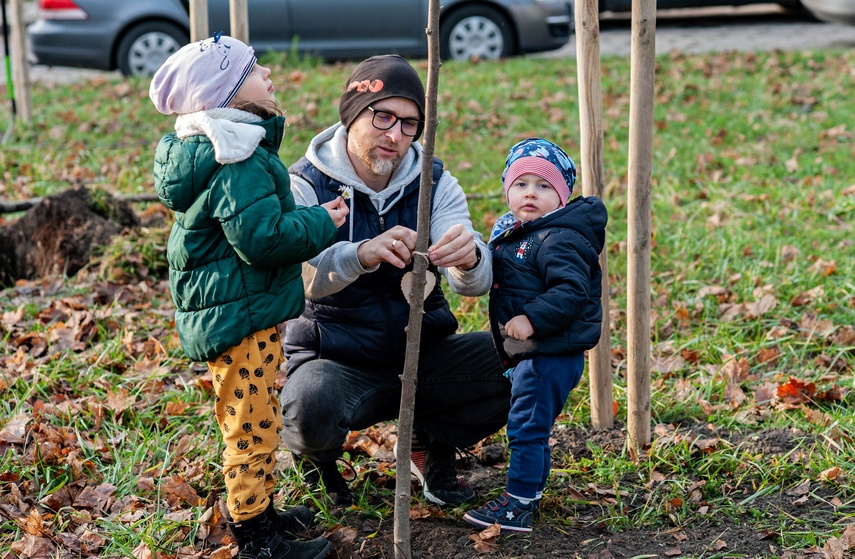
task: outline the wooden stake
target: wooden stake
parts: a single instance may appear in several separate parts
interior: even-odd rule
[[[248,6],[247,0],[230,0],[230,32],[231,36],[249,45],[249,29]]]
[[[19,118],[25,123],[29,123],[32,119],[31,85],[28,72],[27,55],[28,50],[27,43],[26,25],[23,15],[23,0],[12,0],[10,14],[11,39],[10,52],[12,63],[12,83],[6,86],[14,88],[14,95]]]
[[[190,38],[191,42],[196,42],[207,38],[209,34],[208,0],[190,0],[189,5],[190,33]]]
[[[581,179],[584,195],[597,197],[604,201],[604,128],[602,114],[601,70],[600,61],[598,0],[578,0],[575,5],[578,86],[579,94],[581,160]],[[602,271],[602,300],[603,318],[599,344],[588,355],[592,427],[596,429],[612,428],[614,423],[609,313],[609,284],[607,252],[604,248],[600,256],[600,264]]]
[[[430,216],[433,175],[432,169],[437,122],[436,103],[440,63],[439,52],[439,0],[429,0],[428,26],[426,32],[428,40],[428,67],[425,112],[426,123],[422,143],[422,157],[416,243],[412,284],[410,294],[411,305],[407,330],[407,346],[403,373],[401,377],[402,391],[398,422],[394,524],[395,559],[411,559],[410,524],[410,468],[416,385],[418,369],[426,276],[428,266],[427,253],[430,237]]]
[[[637,452],[650,442],[651,419],[650,404],[650,312],[651,198],[653,128],[653,116],[655,85],[655,42],[656,0],[633,0],[631,20],[631,79],[630,88],[628,230],[628,373],[627,386],[628,408],[628,443],[632,452]]]

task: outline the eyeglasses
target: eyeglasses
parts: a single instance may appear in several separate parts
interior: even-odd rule
[[[412,118],[401,118],[390,112],[377,110],[370,106],[366,107],[373,113],[372,124],[377,130],[388,130],[395,126],[397,122],[401,122],[401,133],[406,136],[411,137],[418,136],[424,125],[424,121]]]

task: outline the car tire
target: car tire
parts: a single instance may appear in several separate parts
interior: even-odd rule
[[[505,58],[515,54],[515,37],[510,21],[500,12],[490,7],[479,5],[477,6],[465,6],[445,16],[440,24],[440,50],[442,59],[460,60]]]
[[[131,28],[124,34],[119,44],[116,55],[117,67],[124,76],[151,76],[168,57],[190,41],[188,34],[178,26],[167,22],[147,22]]]

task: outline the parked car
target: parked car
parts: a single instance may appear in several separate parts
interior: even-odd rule
[[[760,3],[770,3],[764,0],[657,0],[657,9],[670,9],[695,8],[721,6],[739,6]],[[601,12],[606,11],[622,12],[631,10],[632,6],[632,0],[600,0],[598,5]],[[798,10],[802,8],[802,4],[801,0],[772,0],[772,3],[776,3],[784,8]]]
[[[37,64],[80,67],[106,70],[119,69],[124,75],[151,75],[167,57],[189,41],[189,0],[39,0],[39,18],[28,28],[31,52]],[[257,52],[294,50],[331,59],[359,59],[376,54],[392,52],[411,57],[427,57],[427,36],[428,0],[252,0],[248,5],[250,42]],[[555,49],[565,46],[571,35],[573,21],[571,3],[565,0],[443,0],[440,16],[440,51],[446,59],[496,58]],[[229,0],[208,0],[209,30],[229,32]]]
[[[803,4],[812,14],[816,18],[824,21],[841,23],[849,25],[855,25],[855,0],[803,0]]]

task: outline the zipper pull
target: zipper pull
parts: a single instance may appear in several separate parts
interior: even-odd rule
[[[381,231],[385,231],[385,220],[384,216],[378,216],[380,227]]]

